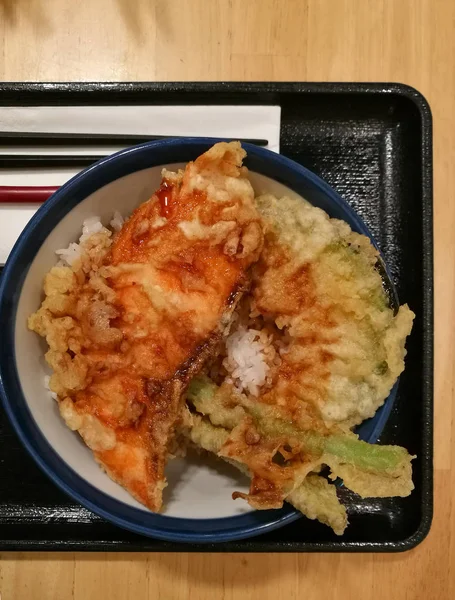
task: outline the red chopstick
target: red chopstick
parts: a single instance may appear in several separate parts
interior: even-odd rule
[[[11,203],[42,203],[48,199],[59,187],[45,186],[0,186],[0,204]]]

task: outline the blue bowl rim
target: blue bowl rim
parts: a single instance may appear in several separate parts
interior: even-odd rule
[[[112,169],[118,174],[117,167],[126,160],[130,162],[160,150],[177,151],[182,148],[196,156],[219,140],[215,138],[186,138],[159,140],[128,148],[104,158],[77,174],[57,190],[49,200],[39,208],[20,235],[9,256],[0,280],[0,314],[9,311],[10,317],[4,331],[4,343],[0,349],[0,393],[6,413],[22,443],[38,465],[53,482],[71,497],[90,510],[119,526],[139,534],[175,542],[217,542],[239,540],[272,530],[301,518],[300,512],[288,506],[275,511],[255,511],[241,515],[212,519],[189,519],[156,514],[130,506],[102,492],[87,482],[70,467],[48,443],[31,414],[21,387],[16,365],[14,335],[18,297],[30,266],[37,252],[55,225],[90,193],[116,179],[140,169],[128,170],[113,177],[108,176]],[[375,240],[362,220],[340,195],[318,176],[301,165],[269,150],[248,144],[242,144],[248,155],[247,163],[255,160],[273,164],[275,168],[307,183],[324,196],[342,213],[353,229],[368,236],[378,250]],[[370,442],[376,442],[385,425],[392,408],[397,388],[396,383],[389,396],[374,418],[376,422],[366,439]],[[35,236],[36,250],[24,268],[20,261]],[[14,301],[10,307],[5,295],[13,281],[15,288]],[[90,192],[77,199],[76,191],[91,181]],[[148,167],[184,161],[159,159]],[[50,214],[53,224],[48,230],[41,225]],[[283,180],[284,184],[293,189],[288,180]],[[151,525],[141,524],[145,518]],[[67,200],[74,194],[73,201]],[[270,176],[268,171],[262,174]]]

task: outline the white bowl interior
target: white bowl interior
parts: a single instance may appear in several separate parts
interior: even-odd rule
[[[122,488],[108,478],[95,462],[90,451],[84,444],[78,434],[70,431],[60,417],[57,406],[44,384],[45,376],[51,374],[44,360],[46,345],[42,339],[27,329],[27,317],[37,310],[43,297],[42,288],[44,276],[57,261],[55,250],[66,246],[80,237],[83,219],[93,216],[99,216],[104,224],[109,223],[115,210],[126,216],[142,202],[149,198],[160,184],[162,166],[142,170],[116,180],[101,188],[81,202],[62,219],[48,237],[37,254],[26,277],[18,304],[15,328],[16,362],[24,395],[34,420],[52,447],[71,468],[96,488],[120,501],[137,508],[145,509]],[[250,511],[251,507],[241,500],[233,501],[231,497],[233,490],[248,491],[248,481],[232,467],[215,458],[211,459],[190,456],[184,459],[171,460],[167,468],[168,486],[165,491],[165,505],[164,514],[175,517],[194,518],[217,518],[238,515]],[[267,192],[277,195],[299,196],[287,187],[269,178],[252,172],[250,178],[257,194]],[[173,169],[184,166],[180,164],[165,165]]]

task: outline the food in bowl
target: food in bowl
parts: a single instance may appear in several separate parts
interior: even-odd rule
[[[29,318],[29,327],[46,338],[49,348],[45,358],[53,371],[49,383],[65,422],[82,437],[106,472],[153,512],[161,509],[166,459],[194,445],[220,455],[252,476],[249,494],[235,493],[256,508],[279,508],[287,499],[310,518],[317,518],[341,534],[347,524],[346,513],[337,500],[336,488],[318,473],[327,464],[333,476],[343,477],[347,486],[363,495],[408,495],[412,488],[410,456],[402,447],[372,446],[358,440],[351,428],[376,412],[403,368],[404,343],[412,325],[412,313],[405,305],[394,316],[375,266],[378,255],[367,238],[352,232],[347,224],[302,201],[264,196],[256,199],[241,160],[246,156],[239,143],[220,143],[176,173],[164,170],[161,188],[124,223],[117,215],[108,229],[94,218],[85,223],[80,243],[58,253],[63,261],[45,276],[43,306]]]
[[[389,306],[380,275],[376,270],[377,252],[366,237],[353,232],[346,223],[328,217],[323,211],[297,199],[281,198],[266,195],[255,199],[265,227],[265,244],[259,260],[253,267],[253,283],[249,294],[244,296],[234,316],[230,333],[218,358],[203,377],[196,378],[190,385],[188,397],[198,416],[194,416],[189,436],[194,443],[239,465],[251,475],[249,494],[236,493],[256,509],[280,508],[285,499],[305,514],[330,525],[336,533],[343,533],[347,523],[346,509],[338,501],[335,489],[319,472],[324,465],[330,468],[330,478],[341,477],[347,487],[362,496],[407,496],[412,489],[410,454],[400,447],[370,445],[357,439],[351,429],[373,415],[387,396],[404,366],[405,340],[411,329],[413,314],[407,306],[400,307],[396,315]]]
[[[79,433],[111,478],[123,486],[138,500],[154,511],[160,510],[165,483],[164,468],[168,453],[172,451],[174,431],[181,414],[181,397],[192,376],[198,373],[218,342],[247,283],[247,269],[258,257],[262,244],[262,230],[252,188],[241,165],[244,152],[239,144],[219,144],[177,173],[165,171],[161,187],[151,199],[137,208],[115,236],[105,227],[95,233],[83,232],[78,249],[73,246],[59,255],[81,252],[71,259],[71,266],[55,266],[46,277],[44,287],[46,297],[39,311],[29,318],[29,327],[46,338],[49,345],[46,360],[53,371],[49,384],[52,391],[58,396],[60,412],[68,426]]]

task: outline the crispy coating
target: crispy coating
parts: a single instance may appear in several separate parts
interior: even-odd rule
[[[339,501],[336,492],[335,486],[329,484],[325,478],[314,473],[310,473],[296,489],[285,499],[308,518],[312,520],[316,520],[332,528],[336,535],[343,535],[348,523],[346,509]]]
[[[264,436],[251,417],[247,415],[231,432],[229,437],[225,442],[219,452],[219,456],[228,458],[245,465],[251,475],[251,481],[249,493],[234,492],[233,498],[244,498],[253,508],[262,509],[282,508],[284,500],[306,476],[311,471],[320,463],[308,453],[305,457],[298,455],[294,461],[292,457],[285,461],[275,462],[278,456],[282,457],[280,450],[283,444],[281,438]]]
[[[329,484],[326,479],[314,473],[310,473],[287,495],[286,500],[310,519],[315,519],[331,527],[337,535],[342,535],[347,525],[347,517],[346,510],[337,497],[335,486]],[[190,427],[186,430],[186,434],[191,443],[200,448],[223,458],[243,472],[248,474],[249,470],[243,463],[220,454],[222,448],[229,438],[229,431],[221,427],[215,426],[207,419],[193,414]]]
[[[71,429],[77,430],[94,453],[96,459],[111,477],[152,510],[160,510],[165,483],[164,467],[173,443],[175,426],[181,413],[181,397],[189,379],[197,373],[223,334],[238,300],[248,284],[248,269],[257,259],[262,248],[263,234],[261,221],[254,204],[254,194],[242,164],[245,153],[238,142],[217,144],[179,173],[164,171],[161,187],[150,200],[139,206],[115,237],[106,228],[83,241],[81,258],[71,267],[54,267],[46,276],[44,284],[45,298],[40,309],[28,319],[29,328],[45,338],[49,346],[46,359],[53,371],[49,387],[58,395],[61,414]]]
[[[235,493],[233,498],[244,498],[252,507],[259,509],[281,508],[286,497],[305,479],[308,473],[321,465],[321,452],[302,452],[301,445],[284,432],[276,428],[272,434],[265,432],[257,420],[253,419],[249,411],[256,404],[237,392],[233,386],[225,383],[219,389],[207,378],[200,378],[192,381],[187,393],[188,400],[197,411],[207,417],[212,425],[223,428],[229,432],[228,437],[223,440],[217,451],[218,456],[243,465],[250,472],[251,482],[249,494]],[[276,407],[264,405],[263,409],[267,412],[268,421],[271,422],[275,413],[280,410]]]
[[[380,275],[375,268],[378,253],[367,238],[351,231],[346,223],[328,217],[323,211],[297,199],[263,196],[257,199],[259,209],[265,220],[267,229],[265,247],[255,271],[254,308],[259,314],[274,320],[280,329],[286,329],[292,341],[276,377],[276,385],[263,401],[284,404],[291,410],[305,411],[310,427],[339,424],[349,428],[372,416],[388,395],[397,378],[404,368],[405,341],[411,330],[414,315],[405,304],[395,317],[389,306]]]
[[[234,492],[233,498],[242,498],[257,509],[280,508],[286,499],[309,517],[330,525],[337,534],[341,534],[347,524],[346,511],[339,504],[334,486],[329,485],[326,479],[312,477],[324,464],[330,468],[332,478],[341,477],[346,487],[364,497],[408,496],[413,488],[411,462],[413,458],[403,447],[374,445],[361,441],[354,433],[343,431],[337,425],[324,433],[299,427],[299,423],[290,419],[285,407],[263,403],[257,399],[250,399],[224,384],[220,389],[206,377],[199,377],[190,384],[187,397],[191,406],[203,415],[194,414],[186,433],[193,443],[227,460],[249,474],[251,481],[249,494]]]
[[[344,477],[346,486],[362,495],[407,495],[413,490],[411,463],[412,458],[403,448],[381,447],[379,454],[349,433],[353,426],[372,416],[385,399],[404,367],[405,339],[410,332],[414,315],[405,305],[395,314],[390,307],[376,265],[378,254],[368,239],[353,232],[345,222],[329,218],[326,213],[298,199],[263,196],[257,199],[258,208],[264,219],[266,228],[264,249],[255,267],[250,314],[276,326],[286,340],[286,346],[280,354],[280,365],[274,369],[272,384],[262,390],[258,397],[240,394],[225,384],[219,389],[206,381],[212,399],[203,391],[189,396],[196,410],[208,416],[212,423],[229,428],[230,434],[218,454],[244,464],[252,475],[249,494],[236,494],[257,509],[279,508],[294,489],[298,487],[309,472],[324,464],[329,465],[333,473]]]
[[[341,478],[346,486],[348,488],[364,498],[373,497],[405,497],[409,495],[414,488],[412,481],[412,467],[410,461],[404,461],[400,463],[398,468],[392,476],[386,473],[377,473],[365,472],[355,468],[352,464],[340,461],[334,461],[333,458],[330,462],[331,474],[331,479]]]

